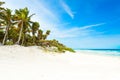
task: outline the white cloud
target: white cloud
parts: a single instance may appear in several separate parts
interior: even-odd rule
[[[90,28],[103,25],[106,23],[100,23],[98,24],[88,25],[80,28],[78,29],[82,29],[81,30]]]
[[[98,23],[100,24],[86,25],[88,26],[79,27],[75,27],[70,29],[64,30],[60,30],[56,29],[54,30],[52,35],[51,36],[51,37],[58,38],[69,38],[78,37],[91,36],[92,34],[96,35],[95,34],[97,35],[102,33],[104,32],[98,32],[92,29],[91,28],[100,26],[106,24],[104,23]]]
[[[95,36],[91,37],[77,38],[71,39],[70,37],[69,39],[67,38],[63,40],[61,40],[63,39],[59,40],[68,46],[70,46],[74,48],[79,48],[90,49],[94,48],[92,49],[107,49],[116,48],[120,48],[117,46],[120,46],[120,37],[119,39],[120,35],[103,35],[101,36]]]
[[[68,5],[64,2],[61,0],[60,3],[63,8],[69,16],[73,19],[74,17],[74,15],[72,11]]]
[[[50,17],[51,20],[58,21],[59,20],[57,16],[57,14],[55,14],[55,11],[51,9],[50,10],[50,6],[46,5],[46,3],[42,1],[34,0],[31,0],[29,4],[28,2],[29,5],[31,2],[32,1],[33,5],[31,5],[31,8],[39,15],[36,17],[40,17],[41,18],[42,17],[44,19],[48,19],[48,21]],[[32,7],[33,7],[34,8],[32,8]]]

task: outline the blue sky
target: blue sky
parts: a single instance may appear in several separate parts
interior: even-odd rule
[[[14,10],[15,9],[21,8],[28,7],[31,13],[36,13],[36,14],[32,19],[32,20],[37,21],[39,21],[41,25],[41,28],[44,30],[50,29],[52,31],[50,37],[49,35],[49,39],[53,39],[54,38],[65,44],[70,47],[75,48],[116,48],[120,49],[120,0],[2,0],[6,2],[7,3],[3,6],[10,8]]]

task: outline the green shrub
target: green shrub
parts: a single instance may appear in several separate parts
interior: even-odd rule
[[[69,51],[75,53],[75,51],[71,48],[65,48],[66,51]]]
[[[11,41],[8,41],[4,44],[7,45],[12,45],[15,44]]]

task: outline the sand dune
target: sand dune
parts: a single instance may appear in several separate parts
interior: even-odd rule
[[[52,54],[46,53],[43,51],[37,48],[40,48],[38,47],[24,47],[16,45],[12,46],[0,46],[0,80],[120,80],[120,58],[118,57],[114,57],[97,55],[89,54],[81,52],[71,53],[67,52],[64,54]]]

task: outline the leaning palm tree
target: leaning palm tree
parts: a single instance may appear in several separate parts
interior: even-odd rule
[[[6,26],[5,33],[2,43],[4,46],[6,39],[7,41],[6,37],[7,38],[9,28],[12,24],[12,11],[11,10],[7,8],[6,10],[5,8],[5,11],[0,12],[0,19],[3,20]]]
[[[29,16],[29,11],[28,8],[20,9],[15,11],[14,20],[18,20],[19,22],[18,22],[18,27],[19,27],[20,31],[19,31],[19,37],[18,37],[18,41],[15,43],[20,44],[20,40],[21,40],[22,34],[25,34],[28,29],[28,27],[30,27],[31,17],[32,17],[32,15]],[[22,43],[25,40],[23,39]],[[23,38],[25,38],[23,37]],[[24,32],[23,32],[24,31]]]

